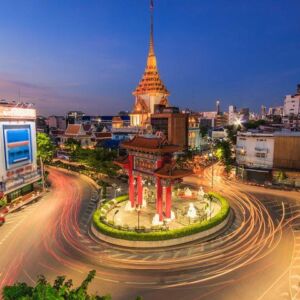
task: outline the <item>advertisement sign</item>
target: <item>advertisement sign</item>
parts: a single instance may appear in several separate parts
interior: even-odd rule
[[[31,134],[31,130],[30,125],[4,125],[3,128],[4,139],[5,151],[5,156],[6,168],[7,170],[27,164],[32,163],[32,155]]]

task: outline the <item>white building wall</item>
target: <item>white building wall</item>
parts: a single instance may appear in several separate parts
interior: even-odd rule
[[[274,136],[269,134],[258,134],[246,133],[244,134],[240,134],[237,136],[236,153],[236,160],[238,165],[243,165],[247,167],[253,168],[268,169],[273,169],[274,149]]]
[[[288,116],[292,114],[296,115],[300,114],[300,95],[290,96],[292,95],[288,95],[285,97],[284,104],[284,109],[283,107],[284,112],[284,116]]]

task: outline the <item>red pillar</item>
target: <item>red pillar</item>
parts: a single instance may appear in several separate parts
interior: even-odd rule
[[[135,207],[135,194],[134,179],[132,169],[133,171],[133,156],[131,155],[128,156],[129,164],[129,168],[128,172],[129,178],[129,199],[131,203],[131,206],[132,208]]]
[[[170,219],[171,217],[171,203],[172,195],[172,191],[171,182],[166,188],[166,218]]]
[[[161,221],[163,220],[163,216],[162,201],[162,191],[163,191],[161,182],[160,178],[157,178],[157,195],[156,204],[157,212],[159,215],[159,220]]]
[[[137,201],[138,199],[138,205],[142,206],[143,198],[143,190],[142,177],[140,174],[137,178],[137,182],[138,194]]]
[[[159,215],[159,220],[162,221],[163,219],[163,199],[162,200],[163,194],[163,190],[161,182],[161,179],[157,177],[156,182],[157,182],[157,186],[156,190],[157,194],[156,199],[156,210]],[[163,161],[162,159],[158,159],[156,164],[157,168],[158,169],[162,167],[163,165]]]

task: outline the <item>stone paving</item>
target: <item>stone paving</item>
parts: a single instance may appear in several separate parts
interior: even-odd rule
[[[217,214],[220,210],[220,205],[212,201],[210,206],[209,203],[202,200],[185,199],[177,197],[173,197],[172,202],[172,210],[175,215],[175,219],[171,221],[166,223],[169,229],[181,228],[190,224],[206,219],[206,213],[209,219],[209,206],[211,207],[211,217]],[[153,218],[156,212],[155,203],[147,203],[146,207],[141,208],[140,213],[136,210],[130,211],[126,211],[125,207],[127,202],[126,200],[108,212],[107,217],[107,221],[113,221],[116,226],[127,226],[131,228],[140,227],[151,228]],[[187,217],[187,215],[191,202],[196,209],[197,217],[195,218],[191,218]]]

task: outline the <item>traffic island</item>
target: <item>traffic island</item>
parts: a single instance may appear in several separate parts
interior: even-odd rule
[[[219,194],[213,193],[209,193],[200,198],[190,198],[173,197],[174,216],[172,220],[166,220],[160,224],[153,224],[155,213],[155,204],[148,203],[146,207],[128,210],[128,195],[124,195],[113,199],[104,203],[101,207],[94,212],[93,219],[91,226],[92,233],[100,240],[116,245],[126,247],[153,248],[171,246],[191,242],[197,240],[208,240],[214,238],[230,226],[233,219],[233,215],[227,200]]]

